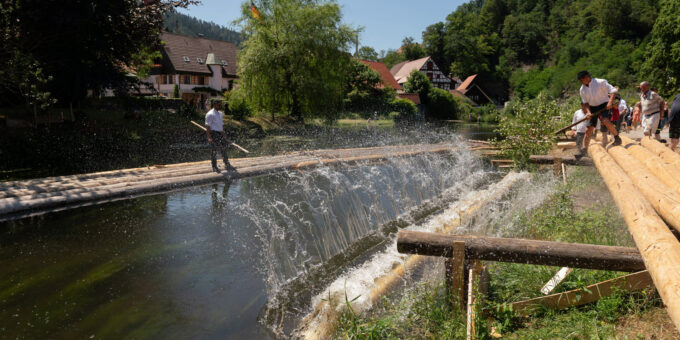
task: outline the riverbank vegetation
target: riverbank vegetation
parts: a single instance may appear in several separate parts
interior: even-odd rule
[[[479,338],[531,339],[582,338],[640,338],[663,338],[673,336],[674,328],[669,318],[663,311],[663,304],[654,288],[635,292],[619,291],[594,303],[559,311],[545,309],[539,310],[527,317],[520,317],[507,308],[508,303],[540,296],[540,289],[559,269],[554,267],[489,262],[490,282],[489,293],[484,303],[480,305],[476,322]],[[513,226],[503,236],[567,242],[625,246],[633,246],[633,242],[626,230],[625,224],[603,182],[594,168],[570,167],[568,184],[558,186],[545,202],[535,209],[523,212],[514,219]],[[461,311],[450,307],[442,275],[437,279],[415,287],[399,297],[386,297],[369,315],[359,316],[347,310],[340,319],[336,338],[363,339],[447,338],[465,339],[466,320]],[[618,272],[575,269],[554,291],[561,292],[582,287],[622,275]],[[635,320],[636,328],[631,330],[631,320]]]

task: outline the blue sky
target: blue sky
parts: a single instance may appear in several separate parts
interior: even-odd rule
[[[419,43],[422,38],[422,31],[428,26],[437,22],[445,20],[446,16],[467,0],[337,0],[342,8],[344,22],[355,27],[363,25],[364,29],[360,36],[360,44],[374,47],[376,51],[399,48],[403,37],[413,36]],[[201,0],[203,4],[190,7],[182,12],[206,21],[211,21],[221,25],[229,27],[232,21],[239,16],[241,0]]]

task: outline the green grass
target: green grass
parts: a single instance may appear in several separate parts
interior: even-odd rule
[[[595,303],[559,311],[538,308],[530,317],[519,317],[507,308],[508,303],[541,296],[540,289],[554,274],[559,268],[544,266],[489,262],[490,283],[488,295],[477,322],[480,338],[489,338],[492,331],[500,333],[507,339],[602,339],[617,338],[616,323],[623,317],[638,316],[651,308],[656,310],[663,305],[655,289],[632,292],[620,291]],[[516,224],[522,227],[511,236],[565,242],[610,245],[634,246],[617,208],[595,169],[581,167],[569,172],[569,184],[560,186],[554,194],[542,205],[521,215]],[[461,313],[451,309],[446,295],[442,278],[432,283],[419,284],[414,290],[406,293],[394,303],[387,299],[367,316],[358,316],[346,311],[340,321],[336,338],[363,339],[387,338],[440,339],[456,339],[465,338],[465,321]],[[594,283],[610,279],[625,274],[620,272],[575,269],[553,292],[560,292],[581,288]],[[590,201],[576,203],[585,194]]]

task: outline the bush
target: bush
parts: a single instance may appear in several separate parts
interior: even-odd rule
[[[228,93],[225,93],[225,97],[227,104],[228,109],[233,115],[235,119],[243,119],[243,118],[251,115],[252,111],[248,102],[244,91],[238,88]]]
[[[457,102],[452,95],[448,91],[437,88],[431,88],[428,94],[427,107],[427,112],[430,117],[434,119],[457,119],[458,115],[458,107]]]
[[[417,108],[415,104],[411,101],[407,99],[401,98],[395,98],[391,104],[391,110],[398,113],[398,119],[394,120],[411,120],[415,118],[417,112]]]
[[[556,140],[554,132],[561,124],[552,117],[560,115],[561,111],[554,100],[544,93],[540,93],[535,99],[512,105],[511,111],[515,114],[503,116],[496,132],[501,136],[502,140],[494,140],[494,144],[500,148],[503,156],[513,159],[517,167],[524,168],[528,167],[529,156],[535,154],[542,154],[550,150]]]

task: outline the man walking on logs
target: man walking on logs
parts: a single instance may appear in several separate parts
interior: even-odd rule
[[[221,102],[217,100],[213,101],[212,109],[206,114],[205,121],[206,131],[208,140],[211,147],[211,156],[212,168],[216,173],[220,173],[217,163],[216,156],[218,149],[222,155],[226,171],[236,171],[236,169],[229,163],[227,154],[229,143],[225,132],[223,128],[223,114],[219,110],[221,107]]]
[[[594,78],[586,71],[580,71],[578,74],[578,79],[581,83],[580,94],[583,112],[586,113],[586,117],[590,119],[584,142],[584,150],[588,148],[593,131],[597,124],[598,118],[597,113],[600,112],[599,117],[601,124],[604,125],[614,138],[613,145],[621,145],[621,140],[615,127],[610,120],[614,99],[618,89],[611,85],[604,79]],[[584,151],[578,155],[581,157],[584,155]]]
[[[663,100],[656,92],[651,90],[649,82],[645,81],[640,84],[641,95],[640,93],[640,102],[636,103],[636,107],[641,113],[641,117],[644,135],[646,136],[650,136],[655,133],[660,121],[660,114],[665,110],[665,104]]]

